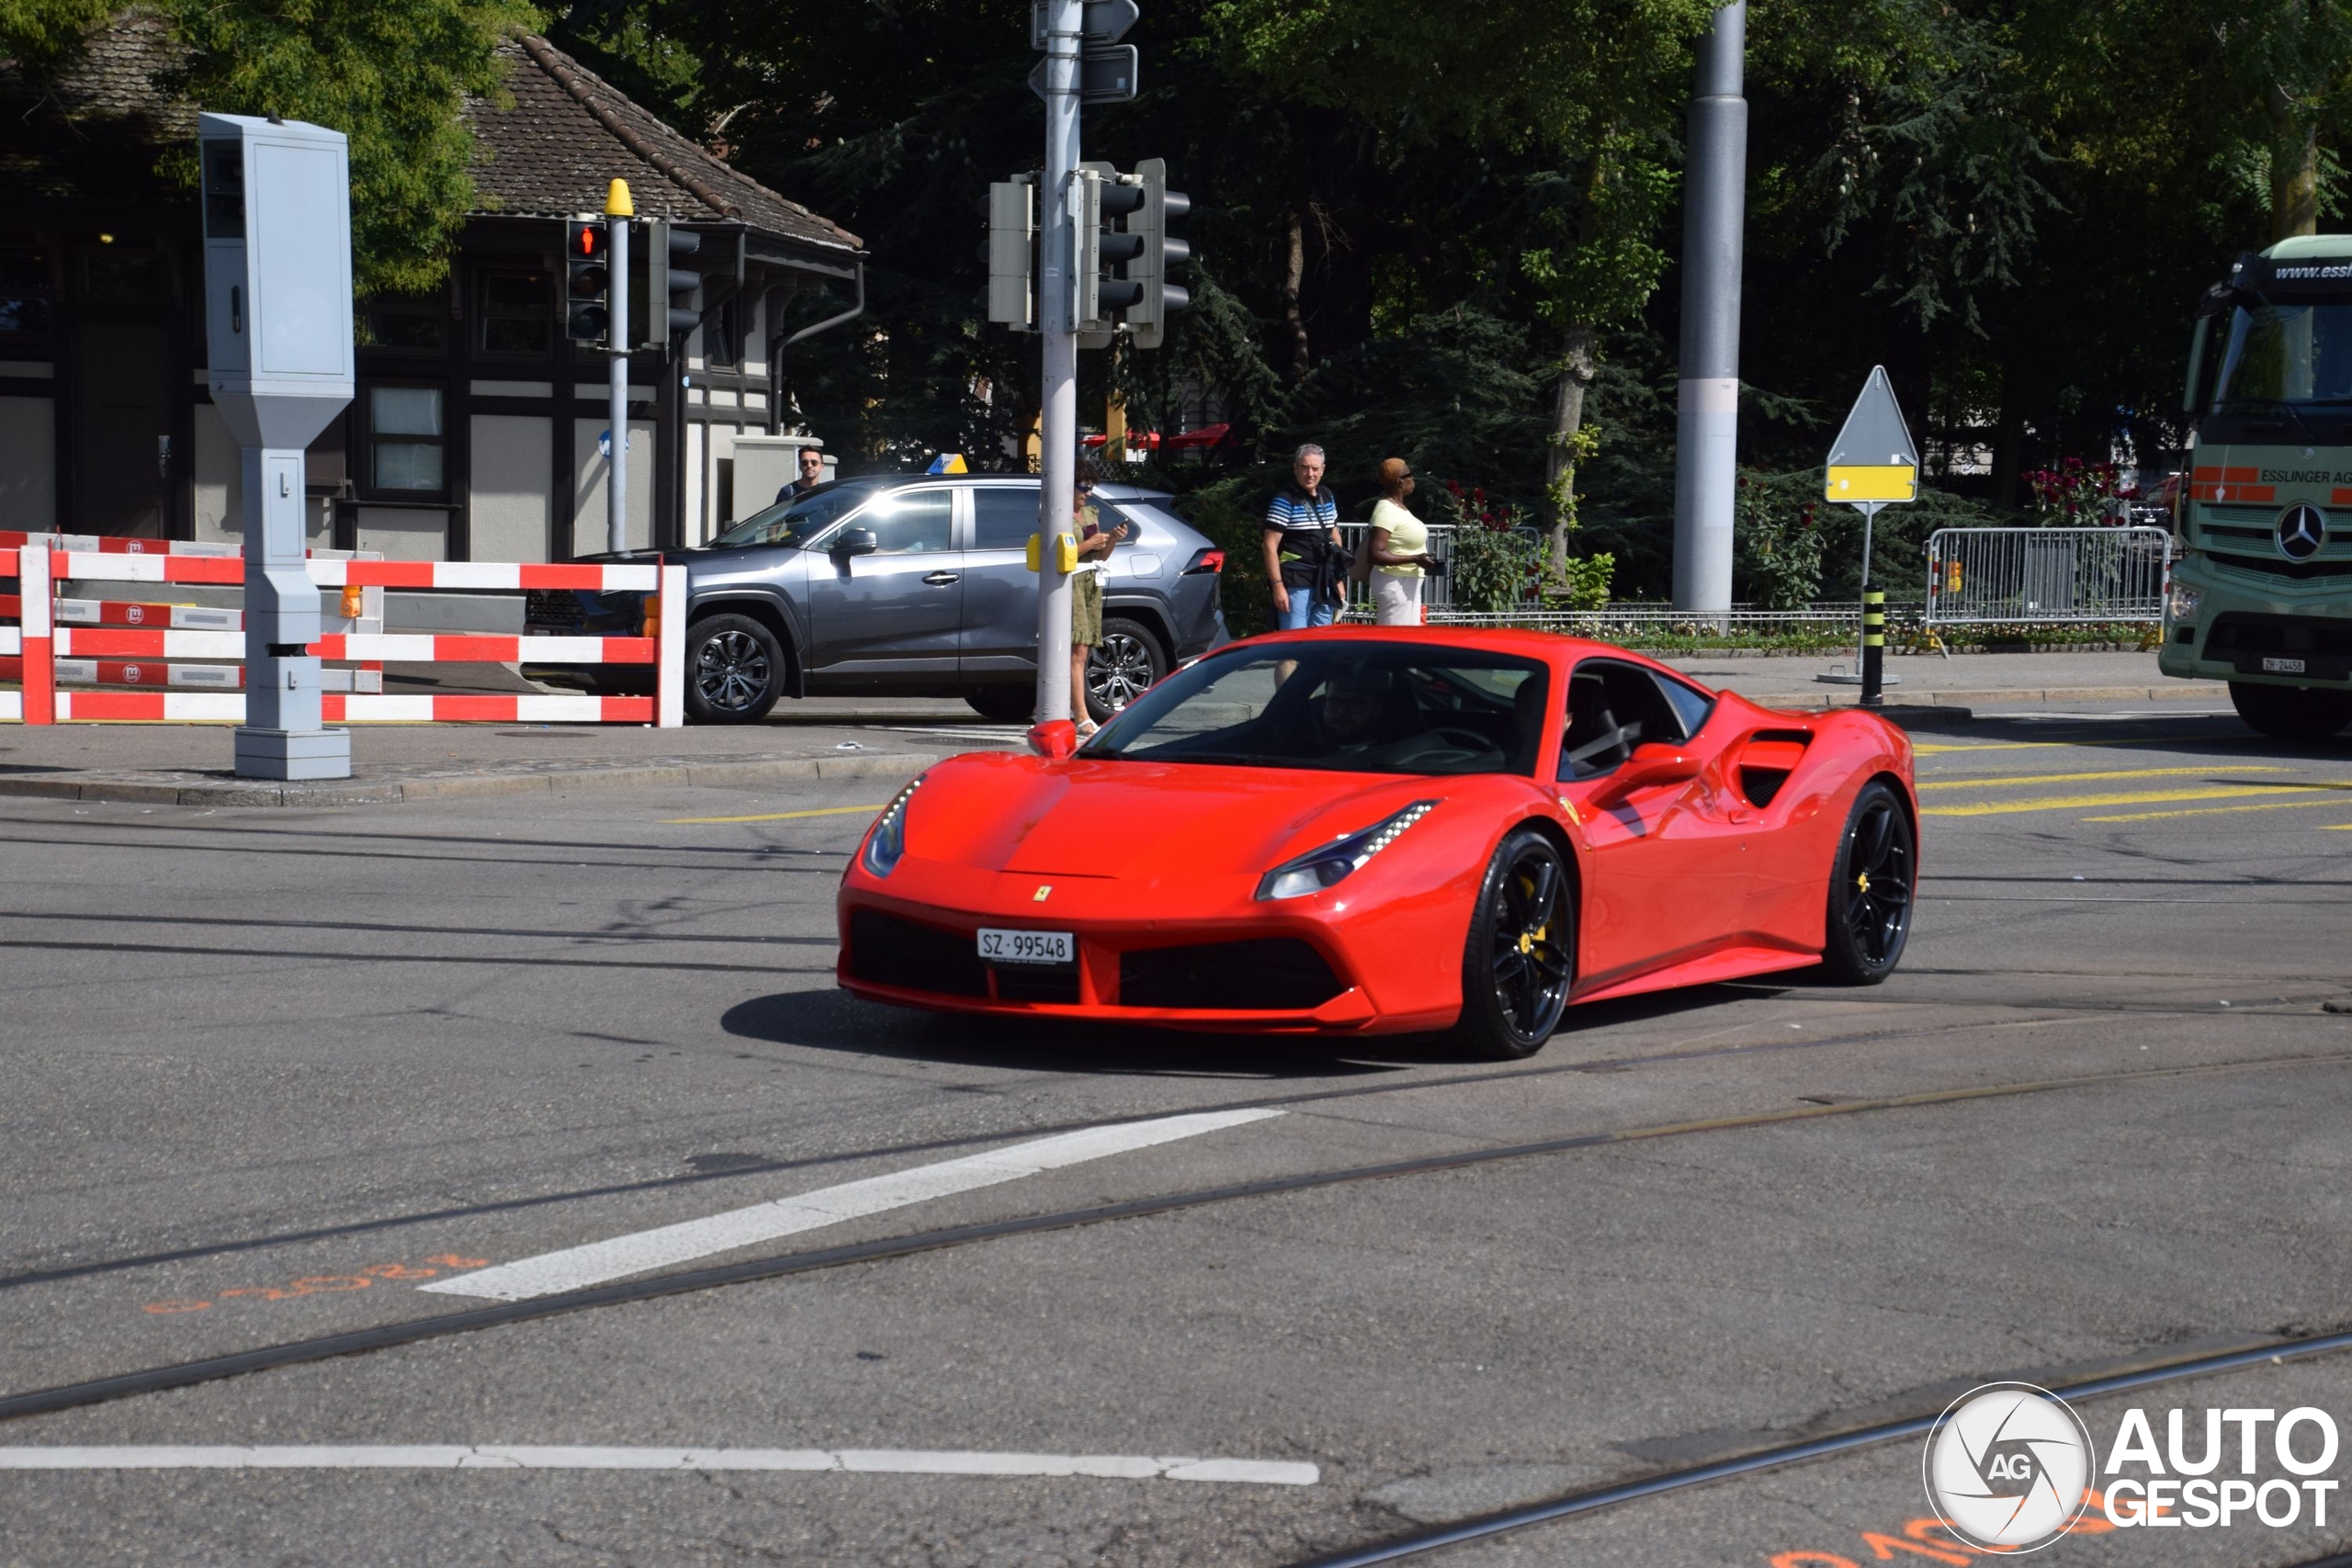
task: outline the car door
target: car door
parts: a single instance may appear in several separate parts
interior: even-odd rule
[[[951,486],[936,485],[895,490],[881,494],[814,543],[808,564],[812,676],[829,680],[849,677],[915,682],[955,676],[963,605],[961,553],[955,548],[955,491]],[[871,530],[876,547],[870,554],[850,554],[842,547],[860,530]]]
[[[1027,567],[1027,541],[1039,531],[1039,489],[1035,482],[1012,481],[967,485],[971,523],[962,559],[964,581],[963,624],[959,639],[961,673],[985,680],[997,676],[1035,674],[1038,579]]]
[[[1725,945],[1748,925],[1745,805],[1723,796],[1717,769],[1706,767],[1713,743],[1705,724],[1709,705],[1702,694],[1629,661],[1593,657],[1578,662],[1571,676],[1558,789],[1577,817],[1591,856],[1579,969],[1585,986],[1611,983]],[[1643,785],[1618,777],[1637,746],[1663,741],[1693,759],[1696,770],[1684,777]]]

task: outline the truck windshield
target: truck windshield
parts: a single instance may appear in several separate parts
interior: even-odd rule
[[[2352,404],[2352,302],[2290,302],[2239,307],[2234,310],[2213,406],[2217,412],[2282,404]]]
[[[843,480],[818,488],[789,502],[773,505],[730,525],[712,541],[716,547],[736,547],[769,545],[797,548],[844,514],[867,502],[881,479]]]

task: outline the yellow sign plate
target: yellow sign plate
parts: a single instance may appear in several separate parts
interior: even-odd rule
[[[1908,502],[1917,499],[1917,468],[1906,465],[1831,465],[1826,468],[1826,499],[1836,502]]]

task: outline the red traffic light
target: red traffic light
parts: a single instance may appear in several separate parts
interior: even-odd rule
[[[573,220],[569,222],[566,245],[568,257],[573,262],[604,258],[607,251],[607,236],[605,225],[600,221]]]

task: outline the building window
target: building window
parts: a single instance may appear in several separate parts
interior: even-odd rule
[[[542,271],[503,271],[481,274],[481,351],[489,355],[547,356],[550,349],[553,304],[549,274]]]
[[[50,280],[46,257],[37,252],[0,252],[0,336],[42,334],[51,329]]]
[[[706,321],[704,331],[704,354],[707,366],[730,369],[741,364],[741,332],[738,322],[736,299],[730,299],[721,304]]]
[[[369,301],[366,309],[372,349],[440,355],[447,349],[447,304],[438,295],[419,297],[380,297]]]
[[[372,488],[380,492],[414,495],[437,494],[445,489],[443,391],[439,387],[377,386],[370,389],[368,407]]]
[[[81,253],[83,297],[94,302],[141,303],[161,300],[170,293],[171,278],[167,259],[154,248],[114,243],[110,237],[102,237],[102,244]]]

